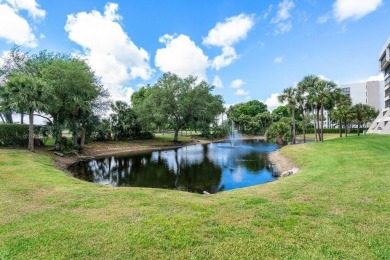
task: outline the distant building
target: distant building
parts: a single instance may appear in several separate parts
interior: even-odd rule
[[[369,105],[373,107],[379,111],[383,109],[385,105],[384,98],[385,93],[384,90],[384,85],[385,85],[384,81],[366,81],[368,82],[350,83],[346,84],[342,84],[338,86],[344,94],[350,97],[353,105],[360,103]],[[325,110],[324,116],[325,120],[324,127],[330,128],[334,127],[328,116],[328,112]]]
[[[368,131],[368,133],[390,134],[390,36],[380,53],[379,60],[379,66],[381,71],[383,72],[385,81],[384,82],[384,109],[380,112],[378,116],[375,120],[371,125]]]
[[[384,81],[367,81],[369,82],[355,83],[347,84],[343,84],[339,86],[343,93],[351,97],[352,103],[354,105],[360,103],[369,105],[373,107],[379,111],[383,109],[385,105],[384,98],[385,93],[384,90],[384,85],[385,85]]]

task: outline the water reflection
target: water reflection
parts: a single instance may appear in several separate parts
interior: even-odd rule
[[[79,163],[71,166],[70,170],[74,172],[76,177],[92,182],[116,186],[131,186],[176,189],[200,193],[204,191],[211,193],[259,184],[271,181],[275,179],[272,175],[272,167],[269,162],[268,153],[277,149],[276,145],[268,144],[261,141],[249,140],[243,141],[232,148],[229,142],[213,143],[206,145],[199,144],[171,150],[149,152],[128,156],[113,156]]]

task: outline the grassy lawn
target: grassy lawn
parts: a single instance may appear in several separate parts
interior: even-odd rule
[[[154,140],[163,141],[173,141],[174,138],[174,134],[169,133],[167,134],[158,134],[158,132],[155,136]],[[179,134],[178,139],[179,142],[189,142],[191,138],[190,136],[186,136],[182,135]]]
[[[339,139],[332,139],[322,143],[311,143],[286,147],[281,151],[302,169],[298,174],[267,184],[207,196],[177,191],[141,188],[113,188],[79,181],[54,168],[51,157],[19,150],[0,150],[0,259],[20,259],[43,258],[50,259],[87,258],[93,259],[100,258],[111,259],[124,258],[223,259],[227,258],[240,259],[288,258],[309,259],[390,259],[390,136],[356,136]]]

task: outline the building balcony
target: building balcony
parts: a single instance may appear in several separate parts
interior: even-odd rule
[[[385,56],[380,62],[380,67],[383,72],[390,64],[390,60],[388,60]]]

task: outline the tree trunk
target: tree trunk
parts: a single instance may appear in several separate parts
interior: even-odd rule
[[[175,129],[174,132],[174,140],[172,141],[177,142],[178,142],[178,137],[179,129]]]
[[[357,133],[359,137],[360,135],[360,122],[358,120],[358,130]]]
[[[303,131],[303,140],[305,144],[306,142],[306,123],[304,110],[302,111],[303,125],[302,129]]]
[[[86,129],[85,124],[82,124],[81,130],[80,143],[80,150],[83,151],[85,145],[86,135]]]
[[[6,123],[2,114],[0,112],[0,117],[3,123]]]
[[[13,121],[12,112],[8,112],[10,113],[4,113],[5,118],[7,123],[12,124],[13,124]]]
[[[59,121],[54,118],[53,119],[53,133],[55,141],[55,149],[56,151],[60,151],[61,149],[61,144],[62,130],[58,122]]]
[[[316,124],[318,139],[318,141],[321,141],[320,126],[320,117],[319,119],[320,113],[320,111],[317,107],[316,110],[316,117],[317,121],[316,119],[317,126]]]
[[[293,123],[292,121],[293,125],[293,138],[292,143],[295,144],[296,142],[296,136],[295,121],[295,110],[296,109],[292,108],[292,119]]]
[[[316,121],[317,121],[315,117],[315,114],[313,104],[312,107],[313,115],[314,123],[314,127],[315,141],[317,142],[318,141],[317,138],[316,123],[317,125]]]
[[[321,105],[321,142],[325,141],[323,139],[323,129],[324,117],[324,113],[323,109],[324,111],[323,105]]]
[[[345,136],[347,137],[348,136],[347,129],[347,121],[345,118],[344,122],[345,132]]]
[[[340,138],[342,138],[342,122],[340,118],[339,120],[339,130]]]
[[[24,124],[24,113],[22,113],[20,114],[21,124]]]
[[[32,152],[34,152],[34,125],[33,118],[34,120],[33,112],[34,111],[30,110],[29,115],[29,132],[28,149]]]

